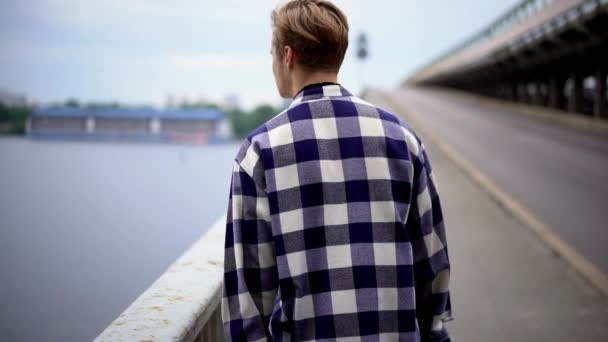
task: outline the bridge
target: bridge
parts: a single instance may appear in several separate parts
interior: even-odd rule
[[[606,108],[606,68],[608,64],[608,0],[528,0],[522,2],[489,25],[486,29],[464,41],[406,79],[398,90],[369,90],[365,96],[368,100],[404,117],[422,137],[430,153],[443,199],[453,264],[453,295],[456,321],[448,326],[456,340],[470,341],[579,340],[608,340],[606,313],[608,258],[606,250],[608,239],[606,205],[608,201],[608,126]],[[223,247],[223,217],[98,337],[97,341],[141,340],[159,341],[223,341],[220,312]]]
[[[530,0],[522,2],[503,15],[485,29],[456,46],[416,73],[404,83],[411,85],[437,85],[456,88],[503,99],[585,114],[599,118],[608,118],[606,103],[606,73],[608,69],[608,0]]]

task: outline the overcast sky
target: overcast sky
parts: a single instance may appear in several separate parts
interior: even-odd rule
[[[242,104],[248,107],[261,102],[279,103],[271,71],[270,42],[270,11],[281,1],[269,0],[2,0],[0,6],[0,88],[23,94],[33,101],[55,102],[73,98],[83,101],[117,101],[129,104],[143,104],[164,105],[169,94],[178,99],[221,101],[229,94],[238,95]],[[400,81],[436,56],[484,27],[519,1],[515,0],[462,0],[456,1],[434,0],[336,0],[350,20],[350,46],[338,80],[351,91],[358,92],[363,79],[370,86],[387,88],[397,86]],[[371,56],[362,67],[356,59],[356,38],[362,30],[368,34]]]

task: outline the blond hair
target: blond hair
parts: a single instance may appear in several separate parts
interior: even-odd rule
[[[271,16],[273,31],[273,46],[282,58],[284,46],[290,46],[296,53],[298,65],[307,70],[312,71],[320,70],[338,72],[348,46],[348,21],[342,11],[329,1],[323,0],[292,0],[272,11]]]

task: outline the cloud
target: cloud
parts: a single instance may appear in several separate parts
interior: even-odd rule
[[[256,55],[250,56],[233,55],[211,54],[176,54],[169,57],[169,62],[173,65],[179,68],[199,71],[204,70],[218,70],[218,69],[234,71],[238,70],[241,71],[255,70],[261,68],[266,68],[270,69],[271,61],[271,55],[265,56]]]
[[[34,0],[23,0],[26,4],[22,6],[35,13],[40,17],[46,17],[53,16],[58,19],[66,20],[77,25],[94,26],[106,24],[106,19],[115,16],[127,18],[145,18],[161,20],[176,20],[177,25],[183,21],[211,20],[218,19],[223,22],[240,25],[263,22],[268,23],[270,10],[276,6],[280,1],[276,0],[251,1],[233,0],[216,1],[212,0],[178,0],[170,2],[163,0],[113,0],[93,1],[71,0],[49,0],[41,4]]]

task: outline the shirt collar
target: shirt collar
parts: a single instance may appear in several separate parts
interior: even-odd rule
[[[338,83],[327,82],[321,83],[307,85],[298,92],[294,98],[291,106],[301,102],[308,101],[328,97],[352,96],[352,94]]]

